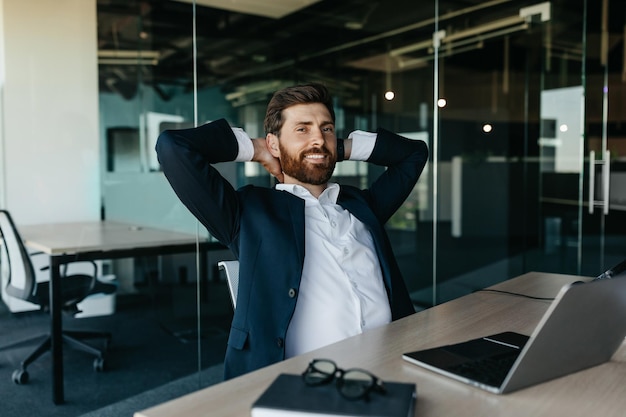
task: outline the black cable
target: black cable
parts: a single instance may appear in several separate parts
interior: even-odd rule
[[[598,280],[607,279],[611,279],[618,276],[623,273],[626,272],[626,260],[623,260],[623,261],[606,271],[595,278],[594,277],[594,281]]]
[[[507,291],[492,289],[480,289],[475,291],[476,292],[491,292],[504,294],[514,296],[532,299],[535,300],[548,301],[552,301],[556,298],[546,297],[540,297],[532,296],[524,294],[511,292]]]

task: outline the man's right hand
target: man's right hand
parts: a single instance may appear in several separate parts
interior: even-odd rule
[[[267,147],[267,143],[265,138],[258,138],[256,139],[251,139],[254,147],[254,156],[251,160],[259,163],[273,176],[282,184],[284,180],[284,176],[280,162],[278,158],[276,158],[272,155]]]

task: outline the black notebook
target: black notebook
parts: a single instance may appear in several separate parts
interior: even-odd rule
[[[252,417],[309,416],[366,416],[387,417],[413,417],[416,398],[416,384],[384,381],[386,393],[382,394],[377,392],[370,393],[367,400],[363,399],[353,400],[344,398],[339,392],[334,382],[317,386],[310,386],[305,383],[300,375],[286,374],[280,374],[257,400],[253,403],[251,413]]]

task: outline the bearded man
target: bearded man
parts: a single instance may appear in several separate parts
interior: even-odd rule
[[[335,114],[330,94],[323,85],[312,83],[285,88],[275,93],[268,105],[264,125],[266,137],[252,139],[241,129],[232,127],[223,119],[191,129],[165,131],[158,138],[156,149],[164,173],[179,198],[212,235],[231,250],[240,263],[237,303],[230,331],[225,361],[225,379],[231,378],[349,337],[414,313],[414,309],[384,228],[387,221],[403,203],[413,189],[428,159],[428,148],[423,141],[407,139],[381,128],[375,133],[354,131],[345,139],[337,139],[335,132]],[[227,161],[256,161],[278,180],[278,184],[271,188],[248,185],[236,190],[212,165]],[[347,159],[367,162],[387,168],[366,190],[330,182],[336,163]]]

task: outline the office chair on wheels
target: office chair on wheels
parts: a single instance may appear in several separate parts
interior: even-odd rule
[[[236,308],[237,296],[238,289],[239,283],[239,260],[231,260],[229,261],[219,261],[217,265],[219,269],[224,271],[226,276],[232,303],[234,308]]]
[[[37,282],[34,268],[31,257],[26,248],[8,211],[0,209],[0,262],[6,265],[0,265],[0,272],[9,274],[5,290],[7,295],[38,305],[43,312],[49,310],[50,303],[49,296],[49,281],[43,282]],[[101,282],[97,278],[97,266],[95,262],[90,262],[93,268],[93,274],[76,274],[66,275],[67,265],[61,270],[61,283],[60,300],[63,311],[72,314],[76,314],[80,312],[77,305],[88,296],[94,294],[113,294],[118,287],[114,284]],[[94,370],[102,372],[105,368],[105,352],[112,333],[106,332],[80,331],[63,330],[62,341],[72,347],[96,356],[93,363]],[[0,347],[0,351],[21,346],[37,340],[44,340],[21,363],[21,368],[14,371],[12,375],[13,381],[17,384],[26,384],[29,378],[27,367],[51,348],[51,338],[49,334],[32,337]],[[82,340],[100,338],[105,340],[104,349],[98,349]]]

